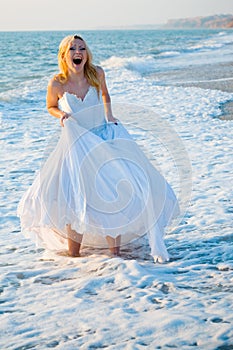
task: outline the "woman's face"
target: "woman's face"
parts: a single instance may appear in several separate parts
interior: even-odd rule
[[[87,60],[87,54],[85,42],[79,39],[73,39],[69,46],[69,48],[66,57],[66,61],[69,69],[76,72],[81,72],[84,68],[84,66]]]

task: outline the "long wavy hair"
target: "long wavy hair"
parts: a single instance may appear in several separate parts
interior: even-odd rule
[[[100,92],[100,80],[98,76],[97,70],[95,66],[92,62],[92,54],[88,46],[85,41],[81,36],[77,35],[69,35],[62,40],[59,46],[58,59],[58,63],[60,71],[60,73],[56,75],[56,79],[63,84],[67,83],[68,77],[68,67],[65,59],[69,51],[70,45],[70,44],[74,39],[78,39],[84,42],[86,48],[87,56],[87,60],[84,66],[84,74],[89,84],[97,89],[98,93]]]

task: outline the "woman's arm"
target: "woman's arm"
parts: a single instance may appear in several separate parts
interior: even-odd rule
[[[105,110],[105,113],[108,121],[113,122],[117,124],[117,119],[113,117],[111,105],[111,99],[108,90],[106,82],[104,70],[100,67],[97,67],[97,69],[99,76],[101,84],[101,88],[103,101]]]
[[[61,84],[58,82],[53,78],[52,78],[49,83],[48,85],[47,92],[46,103],[48,112],[53,116],[57,118],[60,118],[60,122],[61,126],[65,126],[64,125],[63,121],[66,119],[71,115],[67,113],[66,113],[59,109],[58,105],[58,101],[59,99],[62,95],[62,91]]]

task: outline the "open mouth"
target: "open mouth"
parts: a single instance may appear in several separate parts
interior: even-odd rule
[[[82,59],[80,58],[74,58],[73,61],[74,64],[79,65],[82,61]]]

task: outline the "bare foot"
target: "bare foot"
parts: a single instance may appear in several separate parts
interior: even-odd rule
[[[120,235],[115,238],[115,239],[110,236],[106,236],[106,239],[108,243],[109,247],[109,249],[110,251],[113,256],[120,256],[120,249],[121,237]]]
[[[77,242],[72,240],[73,239],[68,238],[68,252],[69,256],[75,257],[79,257],[80,255],[80,250],[81,244]]]
[[[69,256],[75,257],[79,257],[80,255],[80,250],[82,239],[82,235],[71,229],[71,224],[67,225],[68,243],[68,250]]]

